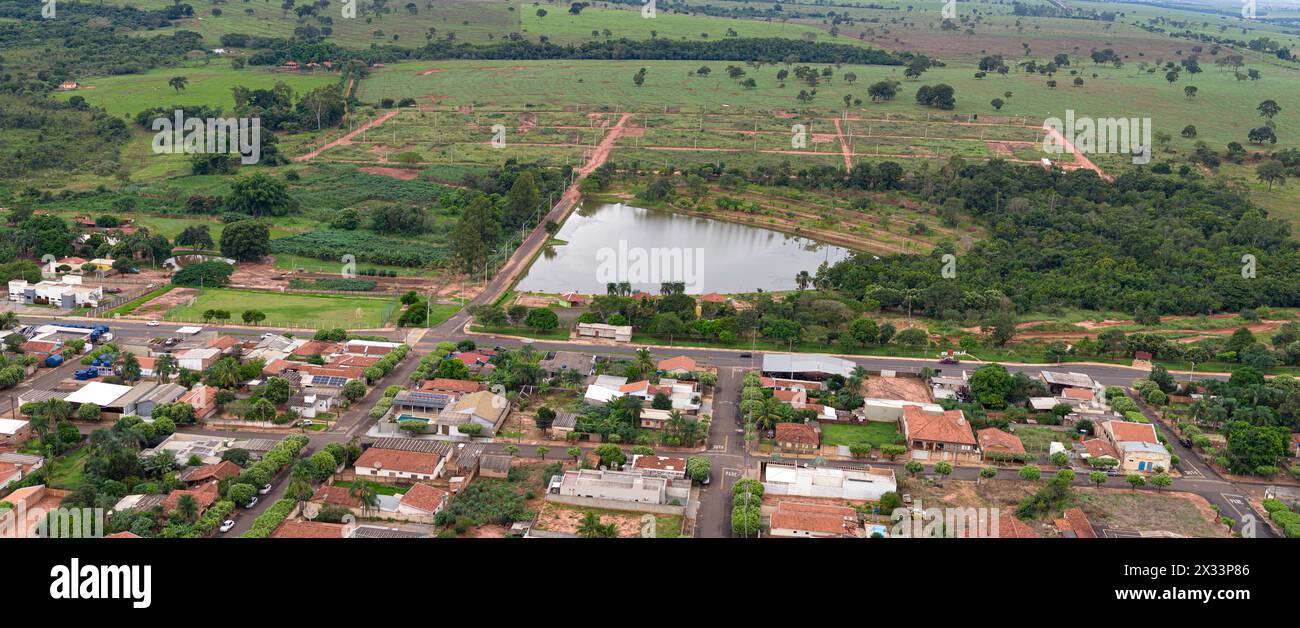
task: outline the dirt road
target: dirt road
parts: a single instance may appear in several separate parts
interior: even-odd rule
[[[307,161],[316,157],[323,152],[337,146],[350,144],[352,139],[358,135],[374,127],[378,126],[400,113],[396,109],[385,113],[377,118],[371,120],[345,135],[340,138],[330,142],[306,154],[293,158],[293,161],[298,162]]]

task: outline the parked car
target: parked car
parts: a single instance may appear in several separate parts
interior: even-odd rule
[[[1193,448],[1193,443],[1191,439],[1187,437],[1182,437],[1178,440],[1182,446],[1186,448]]]
[[[262,495],[268,494],[272,489],[272,484],[268,483],[260,489],[259,489],[258,493]]]
[[[248,503],[244,506],[246,509],[250,509],[254,507],[258,503],[259,499],[257,496],[253,496]]]
[[[753,358],[752,353],[744,352],[745,353],[741,353],[737,356],[740,358]]]
[[[121,288],[111,287],[109,288],[103,288],[103,292],[107,294],[117,294],[123,291]]]
[[[226,520],[220,525],[219,529],[222,534],[228,532],[233,528],[235,524],[234,520]]]
[[[151,320],[147,322],[147,326],[158,326],[160,325],[159,321],[155,320]]]

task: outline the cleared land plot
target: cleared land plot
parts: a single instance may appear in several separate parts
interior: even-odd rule
[[[1180,493],[1172,494],[1161,494],[1148,491],[1135,492],[1118,490],[1082,490],[1080,500],[1086,512],[1097,526],[1125,531],[1156,532],[1164,531],[1194,537],[1230,537],[1226,526],[1213,524],[1212,513],[1204,499],[1194,495]]]
[[[168,321],[189,322],[200,322],[204,311],[211,309],[226,310],[232,312],[232,322],[239,322],[241,314],[246,310],[259,310],[267,315],[263,324],[281,326],[315,328],[344,327],[349,328],[379,327],[386,323],[396,307],[396,299],[274,293],[225,289],[204,289],[191,303],[170,309],[164,317]]]
[[[540,512],[535,525],[536,529],[562,533],[577,534],[578,528],[587,512],[594,512],[599,516],[602,524],[612,524],[616,526],[618,538],[640,537],[642,533],[642,519],[646,513],[580,507],[552,502],[547,502]],[[653,515],[656,523],[655,528],[656,538],[676,538],[680,536],[682,517],[675,515]]]
[[[906,377],[893,377],[869,376],[862,384],[862,395],[867,398],[890,399],[910,401],[920,403],[928,403],[932,401],[929,390],[924,381],[918,378]]]
[[[868,445],[874,449],[884,445],[897,443],[903,439],[896,424],[884,422],[868,422],[863,424],[822,424],[822,443],[828,445]]]

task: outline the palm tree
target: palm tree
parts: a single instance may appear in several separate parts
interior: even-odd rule
[[[16,326],[19,322],[17,315],[11,311],[0,313],[0,329],[10,329]]]
[[[356,498],[361,509],[363,517],[378,507],[379,502],[377,493],[374,488],[370,483],[360,479],[355,479],[350,491],[350,495]]]
[[[197,518],[198,512],[198,506],[194,497],[189,494],[184,494],[179,499],[176,507],[176,511],[185,522],[192,522]]]
[[[781,411],[782,402],[774,398],[769,398],[763,400],[758,408],[754,411],[754,423],[761,429],[772,429],[784,416]]]
[[[171,354],[161,354],[155,361],[154,373],[160,383],[165,384],[170,383],[170,376],[178,371],[178,365],[175,357]]]
[[[211,367],[210,376],[212,382],[221,388],[233,388],[238,385],[240,380],[238,364],[232,359],[227,358],[218,361]]]
[[[188,80],[185,76],[176,76],[168,79],[168,85],[170,86],[178,92],[186,88]]]
[[[642,348],[637,350],[636,367],[649,379],[655,372],[655,364],[650,352],[647,348]]]
[[[618,536],[615,524],[602,524],[600,517],[595,512],[587,511],[577,530],[579,536],[585,538],[615,538]]]
[[[795,277],[799,290],[805,290],[812,282],[812,276],[805,270],[801,270]]]

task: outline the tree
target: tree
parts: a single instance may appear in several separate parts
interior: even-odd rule
[[[1005,407],[1007,394],[1012,390],[1013,380],[1004,366],[994,363],[981,366],[974,371],[970,378],[970,390],[976,401],[989,408],[996,409],[1001,409]]]
[[[353,379],[346,382],[342,389],[343,396],[350,401],[355,401],[364,396],[366,391],[364,383],[357,379]]]
[[[626,461],[626,454],[615,444],[608,443],[597,446],[592,453],[599,457],[599,464],[604,467],[611,469],[619,469]]]
[[[270,253],[270,243],[269,228],[264,221],[250,219],[231,223],[224,228],[220,240],[220,250],[223,256],[229,257],[241,261],[254,261],[266,256]]]
[[[1257,107],[1257,110],[1261,116],[1271,121],[1281,110],[1281,108],[1276,101],[1270,99],[1261,102]]]
[[[1129,483],[1134,491],[1138,488],[1145,485],[1146,481],[1144,477],[1138,474],[1130,474],[1126,476],[1126,482]]]
[[[904,466],[905,470],[913,477],[914,477],[924,470],[924,465],[916,460],[909,460]]]
[[[259,310],[252,309],[250,310],[246,310],[242,313],[241,318],[245,324],[256,325],[266,319],[266,314]]]
[[[227,490],[227,498],[238,505],[242,506],[246,506],[257,493],[257,488],[251,484],[243,483],[237,483],[230,486]]]
[[[982,467],[979,473],[979,478],[986,479],[991,479],[995,478],[998,474],[998,469],[995,467]]]
[[[363,479],[358,478],[353,481],[349,494],[356,499],[364,517],[375,510],[379,505],[378,494],[373,484]]]
[[[686,472],[695,482],[701,482],[710,476],[711,463],[709,459],[699,456],[693,456],[687,459]]]
[[[1172,483],[1171,477],[1166,473],[1160,473],[1152,477],[1151,484],[1156,487],[1158,491],[1163,488],[1170,486]]]
[[[178,93],[186,88],[188,83],[187,77],[183,76],[176,76],[170,78],[168,81],[168,85],[174,89]]]
[[[1041,471],[1039,467],[1035,465],[1025,465],[1020,469],[1018,474],[1020,479],[1026,481],[1038,481],[1041,477]]]
[[[297,201],[289,194],[287,184],[264,173],[259,172],[250,176],[237,179],[232,183],[230,194],[225,198],[225,209],[231,212],[245,214],[255,217],[274,216],[284,216],[298,209]]]
[[[1105,484],[1109,476],[1105,472],[1099,471],[1094,471],[1089,474],[1089,478],[1092,483],[1096,484],[1099,489],[1104,484]]]
[[[1287,173],[1287,169],[1279,162],[1275,160],[1269,160],[1258,165],[1256,169],[1257,180],[1267,183],[1270,191],[1275,182],[1280,185],[1285,183]]]
[[[525,324],[531,328],[540,331],[548,331],[557,328],[559,324],[559,319],[555,312],[548,308],[536,308],[531,310],[525,320]]]
[[[210,249],[214,246],[214,242],[211,236],[208,225],[189,226],[176,236],[175,243],[178,246],[187,246],[192,248],[205,250]]]
[[[95,422],[100,420],[102,412],[101,407],[93,403],[83,403],[77,410],[76,416],[79,421],[88,422]]]
[[[1005,105],[1005,101],[999,98],[994,98],[990,103],[994,108],[994,109],[999,111]]]
[[[934,468],[935,473],[944,477],[948,476],[953,472],[953,468],[951,464],[945,461],[942,461],[935,463]]]
[[[575,463],[579,461],[583,453],[582,448],[575,446],[567,449],[566,452],[568,456],[572,457]]]
[[[198,513],[198,505],[193,495],[187,493],[181,495],[177,503],[175,510],[176,515],[183,521],[187,523],[192,523],[197,519]]]
[[[615,538],[618,536],[616,524],[603,524],[599,515],[593,511],[587,511],[584,515],[583,519],[577,528],[577,535],[583,538]],[[540,9],[539,12],[545,12]]]
[[[451,244],[461,270],[468,273],[479,272],[485,264],[489,252],[499,236],[501,227],[491,202],[485,195],[479,195],[466,207],[451,235]]]

